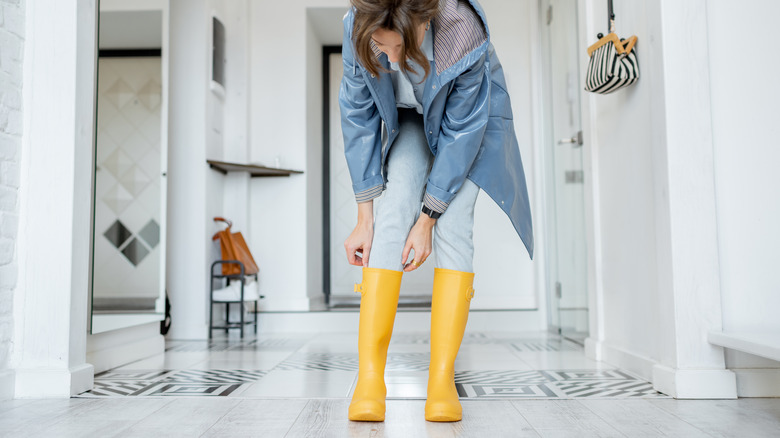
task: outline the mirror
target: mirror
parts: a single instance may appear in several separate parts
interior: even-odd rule
[[[167,110],[164,45],[166,1],[101,0],[99,14],[95,170],[91,305],[91,334],[162,320],[165,309],[165,246],[166,226]]]

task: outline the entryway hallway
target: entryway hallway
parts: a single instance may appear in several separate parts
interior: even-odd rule
[[[780,399],[676,400],[653,389],[652,385],[624,369],[586,358],[579,343],[544,332],[473,332],[466,335],[456,363],[456,382],[464,410],[463,421],[456,423],[431,423],[424,420],[429,345],[427,332],[399,332],[393,337],[389,350],[386,376],[388,397],[385,423],[349,422],[346,412],[357,375],[357,333],[296,334],[292,333],[247,335],[242,341],[236,332],[206,341],[166,341],[165,353],[97,374],[93,389],[69,399],[11,400],[0,402],[0,436],[53,437],[82,436],[228,436],[321,437],[370,436],[385,437],[588,436],[769,436],[780,427]]]

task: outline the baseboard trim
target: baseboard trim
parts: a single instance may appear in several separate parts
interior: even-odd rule
[[[594,338],[589,337],[585,339],[585,349],[586,357],[596,360],[605,362],[609,364],[630,372],[634,374],[638,377],[648,381],[652,381],[653,375],[653,367],[657,364],[653,359],[646,357]]]
[[[677,399],[732,399],[737,397],[737,386],[736,375],[732,370],[724,369],[674,369],[658,363],[654,360],[589,336],[585,341],[585,354],[589,358],[602,361],[634,374],[638,377],[652,382],[654,389]],[[776,381],[770,376],[763,376],[762,382]],[[747,379],[758,379],[758,376],[746,376]],[[780,380],[780,372],[774,378]],[[749,388],[755,388],[750,383]]]
[[[105,348],[87,353],[86,361],[94,366],[94,372],[98,373],[136,361],[156,355],[164,353],[165,349],[165,339],[162,335],[158,334],[153,336],[140,339],[130,342],[121,344],[114,347]]]
[[[737,394],[740,397],[780,397],[780,369],[776,368],[733,368],[729,370],[734,372],[736,376]]]
[[[0,371],[0,401],[5,400],[9,400],[14,398],[15,380],[15,375],[14,371],[10,369]]]
[[[79,366],[71,368],[71,380],[70,395],[73,396],[92,389],[94,385],[94,374],[95,374],[93,365],[89,363],[86,363]]]
[[[94,368],[89,362],[67,369],[15,369],[15,398],[67,398],[92,388],[93,384]]]
[[[737,399],[737,392],[736,375],[733,371],[725,369],[676,369],[657,363],[653,368],[653,386],[657,390],[678,399]]]

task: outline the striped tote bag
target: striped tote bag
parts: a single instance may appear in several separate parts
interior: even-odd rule
[[[587,69],[585,90],[600,94],[608,94],[635,83],[639,77],[639,68],[636,51],[634,47],[637,37],[633,36],[626,40],[620,40],[615,33],[610,33],[588,49],[590,56]]]

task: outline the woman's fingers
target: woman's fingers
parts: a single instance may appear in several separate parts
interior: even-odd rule
[[[367,267],[371,245],[373,237],[373,230],[365,227],[356,226],[351,235],[345,240],[344,245],[348,261],[350,265]]]
[[[349,264],[354,265],[355,265],[356,261],[356,256],[354,248],[351,247],[348,243],[349,242],[345,242],[345,244],[344,244],[347,257]]]
[[[418,249],[420,245],[417,243],[410,237],[407,242],[406,246],[404,250],[402,263],[404,266],[403,270],[406,272],[410,272],[418,268],[422,260],[424,260],[423,251]],[[413,258],[409,259],[410,251],[414,250]]]
[[[347,241],[345,245],[348,261],[352,265],[359,266],[363,266],[363,260],[366,253],[361,249],[363,245],[357,246]]]
[[[364,244],[362,249],[362,256],[361,258],[362,266],[367,267],[368,267],[368,263],[371,245],[370,247],[370,244]]]
[[[430,240],[430,237],[420,233],[413,229],[408,238],[402,256],[402,263],[404,266],[404,272],[410,272],[420,267],[425,261],[432,251]],[[412,250],[414,255],[410,261],[409,259],[410,253]]]
[[[410,252],[412,248],[412,242],[411,237],[408,237],[402,255],[402,264],[405,265],[407,264],[407,260],[409,256]]]

